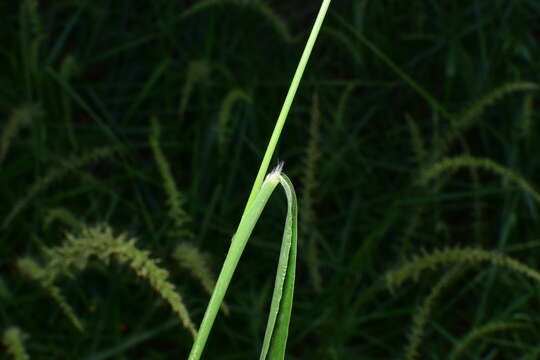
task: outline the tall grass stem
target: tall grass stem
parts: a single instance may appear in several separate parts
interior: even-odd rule
[[[200,359],[214,321],[219,310],[224,297],[240,258],[253,229],[260,216],[270,196],[277,185],[280,181],[280,174],[276,172],[269,175],[262,185],[246,216],[242,217],[241,221],[231,243],[230,247],[206,311],[201,324],[199,331],[192,348],[188,360],[196,360]]]
[[[242,217],[244,217],[251,204],[254,200],[258,193],[268,168],[287,117],[295,95],[309,58],[330,4],[332,0],[323,0],[322,4],[298,65],[287,94],[283,105],[269,142],[251,191],[249,198]]]

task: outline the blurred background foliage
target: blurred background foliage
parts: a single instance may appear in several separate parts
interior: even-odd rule
[[[219,271],[302,49],[320,4],[298,0],[144,1],[26,0],[0,3],[3,30],[0,34],[0,116],[2,128],[0,175],[1,220],[0,245],[0,327],[19,326],[27,336],[26,347],[32,359],[174,359],[187,357],[192,339],[167,306],[124,266],[91,262],[91,268],[58,282],[65,296],[85,324],[85,331],[79,334],[43,289],[20,274],[15,263],[21,256],[38,256],[42,248],[61,245],[66,231],[75,231],[82,224],[105,223],[138,239],[137,246],[148,251],[167,269],[198,324],[209,297],[171,255],[178,244],[187,240],[206,253],[215,274]],[[540,166],[537,93],[533,90],[540,73],[540,4],[535,0],[378,0],[333,1],[282,135],[277,157],[285,162],[285,171],[296,185],[300,201],[299,267],[287,359],[402,359],[411,333],[411,319],[442,273],[438,270],[389,293],[381,275],[421,250],[471,246],[502,252],[539,269],[538,205],[531,193],[485,169],[462,169],[424,186],[418,185],[419,172],[447,156],[467,155],[491,159],[538,187]],[[537,359],[539,334],[538,284],[522,276],[487,265],[468,268],[434,305],[420,345],[420,359],[443,359],[469,335],[491,321],[523,321],[527,327],[511,327],[476,338],[461,357],[469,359]],[[219,316],[208,346],[207,358],[246,359],[259,356],[285,212],[284,199],[275,195],[245,252],[226,299],[231,315]],[[153,116],[161,126],[160,146],[169,163],[186,215],[185,231],[174,233],[174,221],[168,216],[167,195],[148,140]],[[446,149],[440,144],[454,132],[455,138]]]

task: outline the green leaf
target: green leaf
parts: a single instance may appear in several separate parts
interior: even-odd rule
[[[330,4],[332,0],[323,0],[290,86],[252,188],[239,225],[233,238],[226,258],[201,324],[199,331],[191,350],[188,360],[199,360],[206,344],[211,329],[241,255],[255,225],[270,195],[279,181],[285,190],[288,201],[288,212],[276,280],[266,332],[260,359],[283,359],[284,357],[292,304],[296,263],[297,219],[297,206],[296,197],[291,182],[286,176],[281,174],[280,166],[264,178],[301,79],[316,40]]]
[[[287,216],[283,236],[274,289],[267,326],[262,349],[260,360],[271,359],[284,359],[293,299],[295,276],[297,248],[297,198],[292,184],[290,180],[286,175],[282,173],[280,178],[280,182],[284,189],[287,196],[288,206]]]
[[[274,290],[267,327],[260,359],[283,359],[285,351],[293,299],[297,246],[297,199],[291,182],[288,177],[281,172],[281,166],[279,166],[266,177],[257,196],[250,207],[241,220],[224,263],[190,354],[189,360],[198,360],[201,356],[214,321],[241,256],[254,227],[258,220],[270,196],[279,182],[284,188],[288,202],[288,208]]]

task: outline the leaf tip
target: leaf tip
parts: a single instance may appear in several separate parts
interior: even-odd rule
[[[276,179],[278,179],[281,175],[282,170],[284,165],[284,162],[282,161],[278,163],[278,164],[267,176],[265,180]]]

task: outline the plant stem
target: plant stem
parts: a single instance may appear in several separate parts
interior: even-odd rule
[[[262,185],[246,216],[243,217],[234,236],[217,282],[201,324],[199,331],[192,348],[188,360],[199,360],[216,316],[219,310],[225,294],[242,253],[254,227],[269,197],[277,185],[280,181],[280,176],[279,172],[273,172],[267,178]]]
[[[270,195],[280,180],[280,168],[272,173],[263,181],[283,127],[304,71],[323,22],[331,0],[323,0],[322,4],[293,78],[280,113],[252,188],[236,233],[233,238],[216,285],[189,356],[188,360],[199,360],[211,329],[241,255],[256,223]]]
[[[332,0],[323,0],[322,4],[298,65],[287,94],[277,121],[267,147],[245,208],[243,217],[255,198],[261,186],[264,177],[268,170],[269,164],[274,152],[295,95],[309,58],[330,4]]]

